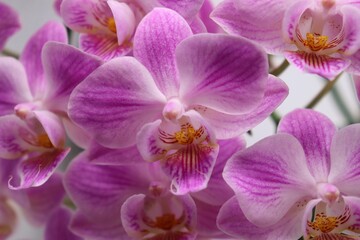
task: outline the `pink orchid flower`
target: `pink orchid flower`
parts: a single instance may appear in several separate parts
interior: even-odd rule
[[[72,120],[89,132],[93,133],[96,140],[104,146],[112,148],[122,148],[137,144],[139,150],[145,160],[150,161],[160,160],[164,170],[173,179],[172,192],[178,194],[198,191],[205,188],[211,174],[218,152],[217,139],[225,139],[238,136],[267,117],[287,95],[287,87],[278,79],[267,74],[268,68],[266,55],[259,47],[244,39],[228,35],[203,34],[193,35],[187,22],[176,12],[163,8],[157,8],[147,15],[139,25],[134,38],[134,56],[114,59],[104,64],[92,74],[73,91],[69,104],[69,115]]]
[[[243,1],[237,0],[225,0],[218,6],[212,14],[212,18],[225,29],[224,30],[232,34],[237,34],[258,42],[271,54],[280,54],[285,56],[287,60],[303,71],[320,75],[331,80],[340,73],[344,71],[354,74],[360,74],[360,30],[359,26],[360,18],[360,4],[358,1],[344,0],[302,0],[298,1],[286,0],[275,1],[263,0],[258,1],[248,0]]]
[[[287,115],[281,120],[277,134],[264,139],[245,150],[239,152],[232,157],[225,166],[223,175],[225,180],[235,192],[235,197],[223,205],[218,217],[218,225],[227,234],[248,239],[255,236],[262,239],[298,239],[303,236],[307,239],[354,239],[360,231],[360,192],[358,186],[360,179],[359,169],[360,161],[359,155],[360,125],[354,124],[337,131],[334,124],[325,116],[312,110],[295,110]],[[315,206],[314,215],[312,212]]]
[[[222,170],[227,160],[230,156],[244,147],[244,140],[235,137],[235,139],[220,141],[220,155],[213,172],[207,188],[198,192],[179,196],[169,193],[171,181],[163,172],[159,163],[148,163],[141,160],[141,156],[135,146],[124,149],[107,149],[95,144],[77,157],[69,167],[64,180],[67,191],[77,207],[77,210],[71,222],[70,227],[76,234],[87,239],[164,239],[165,237],[178,240],[183,239],[199,239],[224,237],[224,235],[216,226],[216,216],[221,205],[234,194],[222,178]]]
[[[99,59],[83,53],[73,47],[64,44],[67,40],[65,28],[61,24],[54,22],[49,22],[34,34],[25,47],[19,61],[9,57],[0,57],[0,150],[0,158],[7,159],[22,159],[18,167],[21,180],[18,186],[9,181],[10,188],[17,189],[41,185],[48,179],[70,150],[65,145],[65,129],[71,129],[69,136],[81,135],[81,131],[70,122],[67,116],[67,103],[71,90],[92,71],[102,63]],[[74,140],[79,139],[74,136]]]
[[[61,15],[65,22],[65,24],[73,30],[80,33],[80,48],[86,52],[99,56],[105,60],[109,60],[115,57],[127,55],[133,50],[133,38],[137,27],[142,18],[155,7],[164,7],[172,9],[178,12],[190,22],[194,19],[202,4],[203,0],[195,0],[191,1],[185,0],[170,1],[166,0],[63,0],[60,7]]]
[[[10,7],[9,6],[5,4],[0,2],[0,17],[1,15],[0,24],[0,50],[2,50],[3,49],[5,44],[9,37],[13,35],[14,33],[20,29],[20,22],[18,14]]]

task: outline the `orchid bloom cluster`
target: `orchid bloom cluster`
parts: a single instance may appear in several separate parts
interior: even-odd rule
[[[0,240],[10,239],[21,230],[21,219],[42,230],[45,240],[133,240],[278,239],[282,240],[315,239],[360,239],[360,166],[360,124],[345,125],[339,130],[328,116],[311,109],[302,109],[295,105],[282,118],[277,109],[292,91],[279,76],[289,63],[304,73],[317,75],[328,80],[320,93],[308,107],[312,108],[334,85],[344,71],[353,78],[356,93],[360,96],[360,2],[355,0],[226,0],[215,2],[199,0],[55,0],[53,9],[63,21],[48,21],[30,37],[21,53],[12,55],[6,48],[6,44],[21,27],[20,16],[12,7],[0,2],[0,130]],[[275,133],[247,147],[246,139],[264,119],[272,119],[277,129]],[[283,56],[284,63],[276,67],[272,54]]]

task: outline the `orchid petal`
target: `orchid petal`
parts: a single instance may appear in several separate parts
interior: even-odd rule
[[[84,239],[99,240],[133,240],[132,238],[128,237],[121,224],[120,212],[117,216],[107,220],[100,219],[85,216],[79,212],[75,213],[70,226],[71,231],[84,238]]]
[[[142,164],[144,163],[142,158],[136,146],[135,145],[130,147],[118,149],[109,149],[102,146],[95,142],[93,143],[92,143],[88,150],[88,157],[93,164],[110,165],[124,165],[135,164],[139,163]]]
[[[70,151],[69,147],[68,149],[56,149],[50,152],[45,152],[38,156],[32,157],[20,163],[19,168],[19,173],[21,180],[18,186],[14,186],[11,178],[9,181],[9,188],[13,190],[17,190],[32,187],[37,187],[43,185],[47,181],[67,155]]]
[[[32,100],[32,96],[29,87],[25,70],[19,61],[9,57],[0,57],[0,94],[1,98],[0,103],[0,116],[10,114],[14,112],[14,107],[18,104],[24,102],[28,102]]]
[[[42,49],[45,43],[49,41],[55,41],[60,42],[67,43],[67,36],[66,31],[63,25],[54,21],[50,21],[39,29],[30,39],[27,43],[24,49],[20,59],[24,66],[27,73],[30,88],[34,97],[41,96],[46,88],[45,84],[45,80],[44,71],[41,59],[41,55]]]
[[[62,43],[50,42],[44,45],[42,55],[42,59],[47,81],[47,93],[46,95],[48,108],[65,112],[67,111],[68,98],[75,87],[93,71],[102,64],[101,60],[95,57],[80,51],[74,47]]]
[[[49,220],[46,225],[45,234],[45,240],[81,240],[83,239],[71,232],[68,226],[70,222],[72,214],[72,212],[68,209],[64,208],[60,208],[52,214],[51,215]]]
[[[195,106],[194,110],[198,111],[203,117],[207,121],[214,131],[217,139],[226,139],[235,137],[245,133],[249,130],[257,125],[261,122],[273,112],[283,101],[287,97],[288,93],[288,88],[285,83],[278,78],[271,75],[269,75],[266,89],[264,97],[261,103],[255,109],[248,113],[237,115],[232,115],[221,113],[217,111],[207,108],[200,106]]]
[[[2,50],[6,42],[10,36],[20,29],[20,22],[18,14],[10,7],[4,3],[0,3],[0,15],[2,16],[0,22],[0,50]]]
[[[49,215],[59,206],[60,206],[65,195],[65,192],[62,183],[62,178],[60,174],[53,174],[46,183],[41,186],[36,188],[32,188],[24,189],[23,192],[25,193],[27,201],[23,202],[18,202],[22,207],[27,217],[31,219],[34,223],[43,224],[49,219]]]
[[[266,240],[281,239],[299,239],[302,234],[301,224],[298,223],[302,221],[302,215],[299,208],[294,211],[289,211],[279,222],[273,221],[274,224],[268,227],[262,226],[257,226],[253,224],[247,219],[239,206],[237,199],[233,197],[226,202],[222,207],[219,212],[217,220],[218,227],[227,234],[237,238],[246,239],[262,239]]]
[[[312,110],[299,109],[291,112],[282,118],[278,128],[278,132],[288,133],[296,137],[303,147],[306,157],[306,161],[310,172],[316,180],[318,182],[327,182],[327,178],[330,170],[330,145],[336,130],[335,125],[325,116]]]
[[[131,40],[135,31],[136,27],[136,18],[134,14],[132,9],[125,3],[123,3],[115,1],[109,1],[107,2],[113,14],[116,28],[117,40],[119,45],[125,44]]]
[[[230,198],[234,194],[231,188],[227,185],[222,176],[222,173],[225,165],[228,160],[232,155],[241,150],[244,149],[246,144],[244,139],[238,137],[231,139],[218,141],[219,147],[219,152],[212,174],[207,186],[207,188],[201,191],[197,192],[191,194],[193,198],[197,199],[205,203],[213,205],[221,205]]]
[[[101,0],[100,1],[94,0],[63,0],[60,9],[61,15],[66,25],[75,31],[83,33],[96,33],[103,36],[106,35],[110,35],[117,36],[108,28],[109,20],[113,18],[113,15],[107,1]]]
[[[163,6],[167,8],[171,9],[175,11],[184,17],[185,19],[190,20],[198,13],[204,1],[205,0],[174,0],[170,1],[166,0],[158,0],[159,3]]]
[[[71,141],[81,148],[86,149],[90,144],[92,140],[92,138],[91,134],[77,125],[72,121],[68,118],[62,118],[62,121],[66,132]]]
[[[289,210],[294,204],[303,198],[317,192],[314,180],[310,174],[306,164],[305,155],[299,142],[293,136],[286,134],[278,134],[273,136],[265,138],[249,148],[234,155],[225,166],[223,175],[225,180],[235,192],[240,205],[249,221],[256,225],[266,227],[279,221]]]
[[[343,15],[343,22],[344,40],[342,41],[340,51],[349,56],[360,50],[360,29],[356,27],[357,25],[360,21],[360,9],[354,7],[349,5],[346,5],[341,8],[341,12]]]
[[[351,64],[347,70],[347,72],[357,75],[360,75],[360,50],[355,53],[347,58],[348,59],[351,61]]]
[[[181,81],[180,94],[182,101],[188,105],[200,105],[211,108],[220,112],[232,114],[236,114],[248,112],[260,104],[264,94],[268,72],[268,64],[265,52],[259,47],[255,45],[248,40],[234,36],[207,34],[199,34],[188,38],[179,44],[176,51],[176,58]]]
[[[212,33],[216,33],[220,32],[220,28],[210,17],[211,12],[215,9],[214,8],[212,2],[209,0],[204,0],[204,2],[198,14],[199,16],[199,17],[205,26],[207,31],[206,32]]]
[[[86,153],[82,153],[74,160],[68,168],[64,178],[64,182],[65,188],[72,199],[80,211],[87,214],[90,218],[99,220],[103,219],[106,220],[120,218],[120,207],[126,198],[136,193],[147,192],[149,185],[149,180],[148,172],[144,171],[144,167],[135,166],[130,164],[126,166],[114,166],[96,165],[90,163]]]
[[[60,148],[64,147],[66,138],[65,131],[61,121],[59,117],[53,113],[48,111],[34,111],[34,113],[37,119],[40,123],[49,139],[50,140],[52,145],[56,148]]]
[[[180,42],[187,37],[192,35],[191,29],[185,20],[175,12],[171,10],[163,8],[156,8],[143,18],[143,19],[138,26],[134,39],[134,56],[149,69],[158,87],[165,96],[169,98],[178,95],[179,83],[178,74],[175,62],[175,49],[179,42]]]
[[[100,57],[106,61],[110,60],[116,57],[127,55],[132,49],[132,45],[125,43],[119,46],[118,41],[116,36],[105,36],[90,34],[80,34],[80,48],[84,51],[90,54],[96,55]]]
[[[87,131],[93,133],[96,140],[104,146],[113,148],[126,147],[135,144],[135,135],[145,123],[161,118],[162,109],[166,100],[165,98],[157,88],[149,72],[137,61],[133,58],[129,57],[124,57],[111,60],[97,69],[75,88],[70,98],[69,105],[69,115],[72,120]]]
[[[302,52],[301,50],[296,52],[285,52],[284,55],[289,62],[293,64],[299,69],[306,72],[317,74],[327,79],[332,80],[343,71],[351,64],[350,60],[336,57],[331,57],[327,55],[320,55],[313,53]]]
[[[360,147],[358,143],[360,140],[360,124],[355,124],[346,127],[338,131],[334,136],[333,140],[331,144],[330,152],[331,160],[331,167],[329,175],[329,182],[338,186],[340,191],[346,195],[353,196],[359,196],[360,192],[356,184],[360,184],[360,161],[359,157],[360,151]]]
[[[21,157],[26,151],[29,146],[29,144],[22,139],[20,135],[21,135],[22,129],[26,129],[27,131],[27,126],[20,119],[13,115],[8,115],[0,117],[0,158],[11,159],[15,159]]]
[[[276,2],[269,0],[263,0],[259,1],[247,0],[240,2],[236,0],[226,0],[217,6],[211,15],[211,18],[216,22],[227,32],[245,37],[261,44],[265,48],[268,53],[275,54],[282,53],[286,46],[283,39],[282,32],[282,22],[286,11],[291,1],[285,0],[276,1]]]

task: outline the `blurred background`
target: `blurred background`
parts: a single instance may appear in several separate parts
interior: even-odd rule
[[[336,84],[333,90],[316,105],[314,109],[323,113],[329,117],[339,128],[352,123],[360,122],[360,106],[356,96],[351,78],[348,74],[343,74]],[[16,9],[20,15],[22,27],[22,29],[12,37],[7,43],[5,49],[9,50],[16,53],[21,53],[22,50],[29,37],[48,20],[56,20],[61,21],[60,17],[57,16],[53,8],[53,0],[1,0]],[[313,75],[303,73],[293,67],[289,66],[279,77],[289,86],[289,95],[276,112],[281,116],[297,108],[302,108],[310,102],[326,84],[325,80]],[[25,222],[24,218],[23,217],[15,234],[9,240],[42,240],[42,229],[31,226]],[[266,120],[251,131],[251,135],[247,134],[246,138],[249,146],[261,139],[275,133],[276,129],[275,125],[271,118],[266,119]],[[275,64],[280,64],[284,60],[280,57],[273,58]],[[221,0],[213,0],[214,5],[218,4]]]

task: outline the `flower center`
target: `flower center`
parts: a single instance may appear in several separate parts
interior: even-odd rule
[[[165,230],[169,230],[173,228],[175,226],[179,224],[174,214],[170,213],[166,213],[159,217],[156,217],[154,227]]]
[[[160,140],[161,140],[165,143],[178,143],[184,145],[192,144],[195,140],[201,140],[201,139],[205,134],[205,130],[203,126],[202,126],[197,129],[195,129],[190,123],[186,123],[181,125],[181,130],[176,132],[172,135],[165,132],[161,130],[159,130],[159,134]]]
[[[37,141],[38,145],[46,148],[54,148],[54,147],[49,138],[47,134],[46,133],[42,133],[37,136]]]
[[[321,231],[322,233],[326,233],[330,232],[337,227],[338,227],[339,223],[338,218],[336,217],[327,217],[325,214],[321,213],[315,216],[314,222],[308,222],[308,226],[312,228],[317,231]]]
[[[107,26],[110,31],[114,33],[116,33],[116,26],[114,18],[109,18],[107,21]]]
[[[312,51],[318,51],[324,49],[325,49],[329,46],[327,45],[328,37],[328,36],[321,35],[314,33],[315,34],[309,33],[307,33],[306,36],[306,40],[303,40],[303,43],[305,47],[309,47]]]

